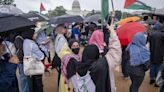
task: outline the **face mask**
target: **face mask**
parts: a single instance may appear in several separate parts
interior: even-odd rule
[[[74,54],[78,54],[80,49],[81,48],[74,48],[76,49],[72,49],[72,51]]]

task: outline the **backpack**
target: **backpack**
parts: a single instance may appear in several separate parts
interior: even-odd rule
[[[92,79],[91,78],[89,70],[86,75],[81,77],[77,72],[76,75],[75,75],[71,78],[74,89],[75,92],[96,92],[96,87]]]

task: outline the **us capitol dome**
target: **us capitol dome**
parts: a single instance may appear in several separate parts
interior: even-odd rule
[[[65,12],[70,15],[76,15],[85,16],[90,12],[85,10],[83,10],[85,11],[81,10],[81,8],[80,4],[78,0],[74,0],[72,4],[72,10]]]

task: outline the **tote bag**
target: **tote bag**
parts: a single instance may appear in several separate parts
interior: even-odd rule
[[[32,45],[31,43],[30,50],[30,55],[28,56],[24,56],[23,60],[24,70],[25,75],[29,76],[34,75],[40,75],[44,74],[45,67],[44,66],[42,62],[37,60],[37,59],[32,56]]]

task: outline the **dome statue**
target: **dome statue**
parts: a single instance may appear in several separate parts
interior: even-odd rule
[[[74,0],[72,4],[72,9],[65,12],[69,15],[77,15],[84,16],[88,14],[90,12],[88,11],[84,10],[86,11],[81,10],[80,2],[78,0]]]
[[[72,11],[78,12],[82,10],[81,9],[80,4],[78,0],[74,0],[72,4]]]

